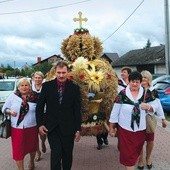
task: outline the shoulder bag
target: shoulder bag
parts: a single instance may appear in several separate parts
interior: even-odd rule
[[[156,128],[157,124],[157,119],[154,113],[154,115],[147,114],[146,117],[146,133],[155,133]]]
[[[0,138],[5,138],[6,139],[10,137],[11,135],[11,122],[9,118],[7,118],[9,117],[5,115],[0,113]]]

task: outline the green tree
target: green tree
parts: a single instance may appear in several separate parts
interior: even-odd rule
[[[45,76],[46,74],[52,67],[52,63],[45,62],[43,63],[42,63],[34,67],[35,72],[36,71],[41,71]]]
[[[150,48],[151,47],[151,43],[149,39],[148,39],[146,44],[144,48]]]
[[[31,74],[35,71],[31,68],[27,68],[25,69],[21,69],[20,74],[22,76],[27,77],[31,77]]]
[[[0,68],[3,68],[1,69],[5,68],[4,64],[1,64]]]
[[[6,70],[5,73],[7,77],[14,77],[14,74],[13,70]]]
[[[4,72],[7,77],[14,77],[15,76],[15,72],[13,67],[8,64],[7,67],[5,67],[3,68]]]
[[[31,75],[34,71],[35,70],[31,67],[29,68],[24,69],[25,73],[25,75],[23,76],[31,77]]]
[[[20,76],[21,71],[17,68],[13,71],[15,72],[15,77],[18,76]]]

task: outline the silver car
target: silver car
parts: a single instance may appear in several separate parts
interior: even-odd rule
[[[17,85],[17,83],[18,79],[0,79],[0,110],[2,106],[7,98],[12,92],[16,91]]]

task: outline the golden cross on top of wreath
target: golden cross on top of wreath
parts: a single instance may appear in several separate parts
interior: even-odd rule
[[[79,21],[79,27],[82,28],[82,21],[86,21],[85,22],[89,19],[85,18],[82,18],[82,12],[80,12],[78,13],[79,17],[80,18],[74,18],[73,20],[74,22]]]

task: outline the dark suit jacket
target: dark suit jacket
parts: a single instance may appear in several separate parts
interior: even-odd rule
[[[57,88],[57,81],[56,79],[51,81],[43,83],[42,89],[37,103],[36,110],[36,114],[37,124],[38,126],[45,125],[48,130],[49,134],[55,127],[59,127],[63,135],[69,135],[73,134],[77,131],[81,131],[81,115],[80,111],[81,107],[80,93],[79,86],[73,83],[72,81],[68,80],[66,82],[62,102],[63,103],[59,104],[59,100]],[[44,112],[44,107],[46,104],[46,117],[44,122],[43,118]]]

